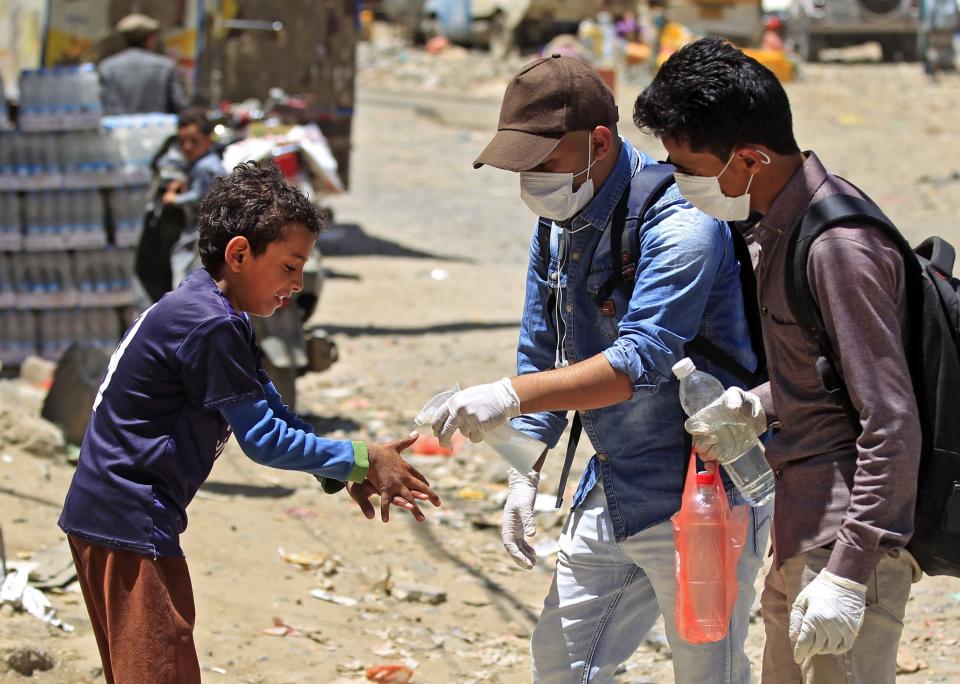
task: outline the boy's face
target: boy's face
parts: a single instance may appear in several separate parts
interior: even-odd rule
[[[228,245],[227,264],[230,273],[230,301],[241,310],[256,316],[270,316],[288,300],[292,294],[302,289],[304,266],[315,244],[315,236],[302,226],[289,226],[283,239],[268,244],[264,253],[254,256],[248,247],[239,254],[231,254]]]
[[[186,159],[191,163],[196,161],[206,154],[212,146],[212,137],[202,132],[196,124],[190,124],[190,125],[179,128],[177,132],[178,143]]]

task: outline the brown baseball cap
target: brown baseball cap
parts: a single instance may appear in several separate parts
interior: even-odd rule
[[[501,107],[497,133],[473,164],[476,169],[485,164],[509,171],[519,172],[531,169],[542,163],[559,144],[564,134],[570,131],[591,129],[597,126],[615,124],[619,118],[613,94],[594,69],[581,61],[555,53],[526,65],[508,84]]]

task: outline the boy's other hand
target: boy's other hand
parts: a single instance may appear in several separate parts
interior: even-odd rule
[[[389,522],[389,507],[391,503],[407,508],[418,521],[425,519],[416,502],[429,500],[435,507],[440,506],[440,498],[430,487],[426,478],[399,455],[414,443],[419,436],[415,431],[405,438],[384,444],[367,444],[369,467],[367,473],[367,479],[380,497],[381,519],[385,522]],[[396,504],[395,498],[402,500],[406,504]],[[360,504],[365,513],[364,505]]]

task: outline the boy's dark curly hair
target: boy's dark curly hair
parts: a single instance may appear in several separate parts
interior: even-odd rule
[[[263,254],[269,244],[282,239],[289,228],[297,226],[309,231],[316,237],[325,226],[318,210],[303,193],[285,182],[279,169],[271,164],[260,166],[248,161],[237,166],[230,175],[218,178],[212,184],[209,192],[199,208],[198,229],[199,234],[198,243],[200,257],[204,267],[213,274],[225,261],[225,247],[231,239],[238,236],[246,237],[255,256]]]
[[[763,144],[778,154],[787,155],[799,152],[792,128],[792,117],[788,98],[780,83],[772,72],[722,38],[712,37],[698,40],[680,49],[665,62],[650,85],[638,97],[634,106],[633,118],[637,127],[660,138],[669,138],[688,145],[693,152],[706,151],[725,161],[735,147],[750,143]]]

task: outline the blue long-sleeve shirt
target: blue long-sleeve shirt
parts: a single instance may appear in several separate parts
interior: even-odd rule
[[[576,508],[598,481],[602,481],[617,539],[622,539],[669,518],[679,508],[687,459],[684,414],[679,402],[678,384],[671,372],[672,365],[685,355],[684,345],[701,333],[749,369],[756,366],[745,316],[737,262],[728,226],[693,208],[673,185],[642,217],[634,205],[640,192],[632,192],[627,222],[636,221],[639,256],[633,289],[619,288],[611,295],[609,305],[602,309],[592,300],[620,262],[611,255],[610,242],[614,211],[628,184],[634,183],[641,169],[655,162],[623,140],[618,161],[589,204],[571,221],[551,226],[548,244],[540,244],[541,230],[533,233],[518,351],[518,374],[552,369],[561,348],[571,363],[603,353],[613,369],[630,377],[634,392],[629,400],[608,407],[581,412],[583,427],[595,450],[572,503]],[[515,427],[553,447],[557,443],[567,423],[566,412],[545,412],[514,418]],[[698,367],[716,374],[725,385],[736,384],[733,378],[694,354]]]
[[[365,443],[325,439],[316,435],[313,427],[290,411],[270,381],[264,384],[264,398],[240,400],[222,407],[220,411],[230,426],[243,452],[256,463],[274,468],[307,472],[320,477],[343,481],[361,482],[365,479],[368,466],[368,457]]]

